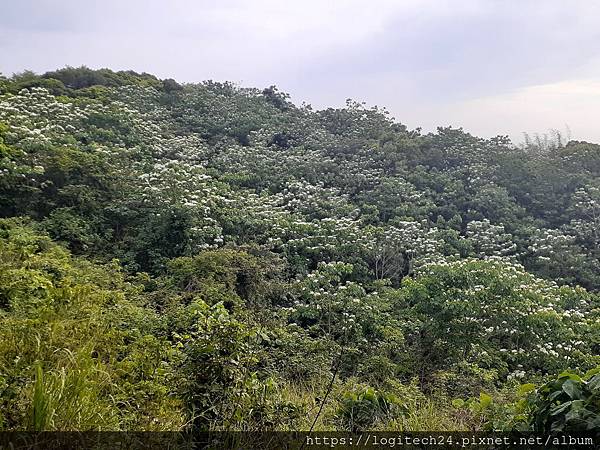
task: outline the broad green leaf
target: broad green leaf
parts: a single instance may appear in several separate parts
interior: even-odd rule
[[[568,378],[571,380],[577,381],[579,382],[581,381],[581,377],[578,376],[578,375],[568,371],[565,371],[558,375],[558,378]]]
[[[560,405],[558,405],[551,409],[550,414],[551,416],[555,416],[563,412],[570,407],[572,402],[568,401]]]
[[[571,399],[576,399],[580,398],[581,394],[581,389],[579,383],[578,383],[572,379],[568,379],[563,385],[562,388],[565,393],[567,393]]]
[[[521,396],[522,396],[534,390],[535,390],[535,385],[531,383],[527,383],[519,386],[518,391],[518,395]]]
[[[480,395],[480,405],[484,408],[486,408],[490,406],[492,402],[492,397],[487,394],[483,392],[481,392]]]
[[[600,374],[598,374],[594,376],[587,382],[587,387],[592,391],[600,390]]]

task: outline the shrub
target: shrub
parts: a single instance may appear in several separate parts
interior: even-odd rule
[[[338,412],[338,419],[341,428],[353,431],[364,430],[369,428],[379,421],[391,419],[394,415],[406,412],[406,408],[397,397],[392,394],[380,391],[370,387],[366,387],[355,392],[347,392],[342,400],[340,408]]]
[[[530,418],[533,430],[542,433],[588,432],[600,430],[600,366],[590,372],[583,378],[572,372],[563,372],[556,378],[538,388],[528,401],[532,409]]]

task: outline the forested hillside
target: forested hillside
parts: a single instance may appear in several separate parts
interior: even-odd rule
[[[323,430],[598,430],[600,421],[600,144],[536,138],[516,146],[506,138],[482,139],[449,127],[428,134],[406,128],[380,109],[349,101],[345,108],[318,110],[290,103],[290,97],[273,87],[262,90],[209,81],[184,85],[147,74],[70,67],[41,75],[26,72],[0,81],[0,430],[177,430],[196,425],[201,429],[267,430],[314,429]]]

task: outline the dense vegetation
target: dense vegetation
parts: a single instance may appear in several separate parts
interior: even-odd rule
[[[275,88],[247,89],[224,83],[180,84],[145,74],[81,68],[66,68],[41,75],[23,73],[0,81],[0,429],[86,429],[177,430],[194,425],[203,429],[309,429],[316,418],[316,429],[471,430],[587,430],[600,428],[600,162],[600,145],[541,138],[516,147],[505,137],[484,140],[450,127],[426,135],[395,122],[386,111],[348,101],[346,108],[315,111],[308,105],[297,106]]]

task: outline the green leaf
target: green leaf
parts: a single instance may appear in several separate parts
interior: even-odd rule
[[[490,406],[492,402],[492,397],[487,394],[483,392],[481,392],[480,395],[480,404],[482,408],[486,408]]]
[[[464,400],[459,398],[452,400],[452,406],[455,408],[462,408],[465,404]]]
[[[565,371],[558,375],[559,380],[561,378],[568,378],[575,381],[581,382],[581,377],[580,377],[576,374],[575,374],[571,372]]]
[[[600,374],[598,374],[594,376],[587,382],[587,386],[591,391],[600,390]]]
[[[563,385],[562,388],[565,393],[567,393],[571,399],[577,399],[581,397],[581,389],[578,383],[572,379],[568,379]]]
[[[551,409],[550,414],[551,416],[555,416],[561,413],[570,407],[572,402],[568,401],[560,405],[558,405]]]
[[[575,408],[573,404],[572,407],[569,411],[565,416],[565,420],[568,422],[582,419],[582,415],[586,411],[581,408]]]
[[[584,379],[588,380],[596,375],[599,375],[600,373],[600,366],[597,367],[592,369],[591,369],[586,372],[584,376]]]
[[[558,391],[555,391],[551,394],[548,396],[548,400],[551,401],[553,401],[563,394],[562,390]]]
[[[527,383],[519,386],[518,390],[518,394],[519,396],[523,396],[532,391],[535,390],[535,385],[531,383]]]

